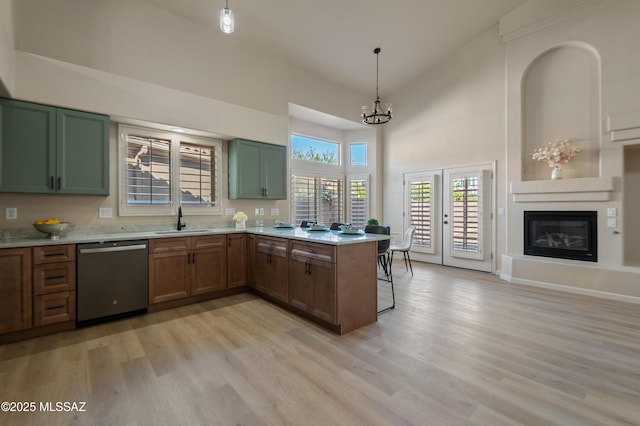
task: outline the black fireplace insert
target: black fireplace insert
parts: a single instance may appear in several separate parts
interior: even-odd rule
[[[597,211],[524,211],[524,254],[529,255],[578,260],[597,262]]]

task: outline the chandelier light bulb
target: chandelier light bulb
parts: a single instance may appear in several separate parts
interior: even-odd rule
[[[233,11],[228,8],[228,0],[225,7],[226,8],[221,9],[220,14],[220,30],[227,34],[233,33],[235,28]]]

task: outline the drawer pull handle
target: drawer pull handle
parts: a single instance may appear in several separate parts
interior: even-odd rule
[[[61,275],[57,276],[52,276],[48,277],[50,276],[44,278],[45,280],[49,280],[60,279],[65,278],[65,275]]]
[[[44,256],[47,257],[60,256],[64,256],[67,254],[63,252],[58,252],[60,253],[45,253]]]
[[[45,310],[53,310],[57,309],[64,308],[67,306],[65,305],[58,305],[54,306],[46,307]]]

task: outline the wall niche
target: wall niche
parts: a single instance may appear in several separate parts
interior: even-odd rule
[[[546,162],[534,161],[531,156],[535,149],[557,140],[568,139],[572,145],[583,150],[576,157],[562,167],[562,178],[599,177],[600,117],[600,59],[596,51],[589,46],[581,43],[572,43],[555,47],[544,52],[532,61],[523,76],[522,85],[522,181],[547,180],[551,178],[551,169]]]

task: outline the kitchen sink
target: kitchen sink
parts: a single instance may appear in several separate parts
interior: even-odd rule
[[[157,231],[156,230],[155,234],[181,234],[194,233],[207,232],[210,230],[206,229],[198,229],[194,230],[182,230],[178,231],[178,230]]]

